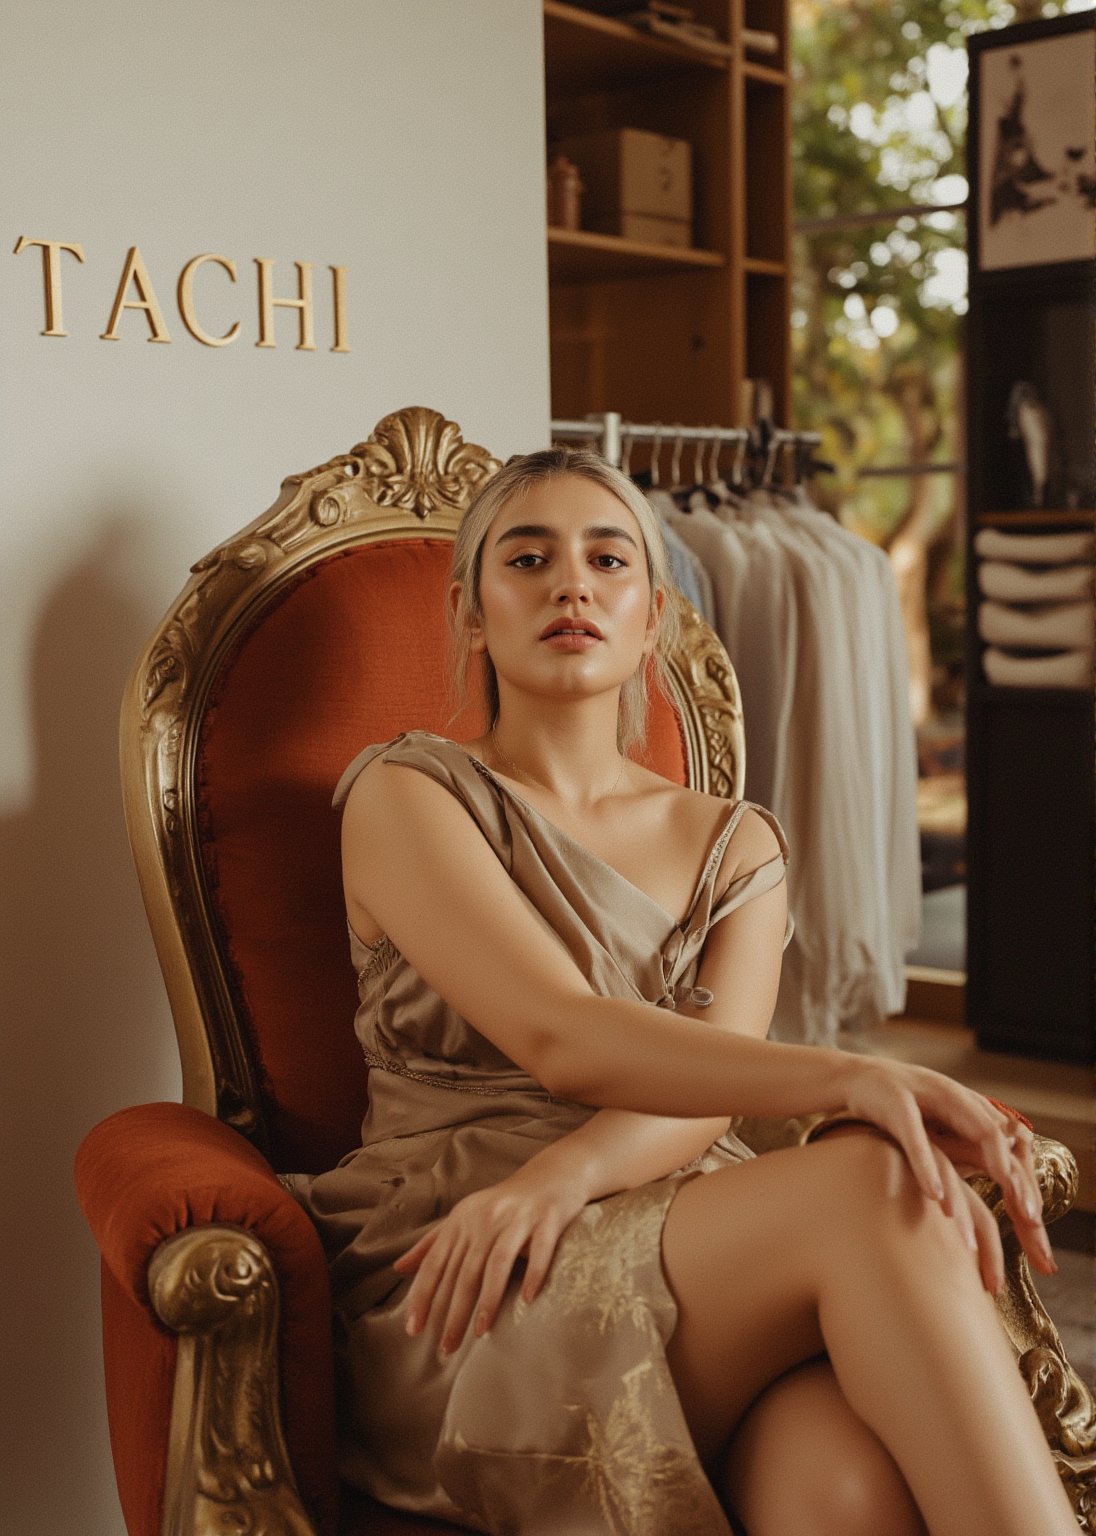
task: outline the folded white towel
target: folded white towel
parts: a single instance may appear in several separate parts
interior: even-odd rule
[[[1017,564],[982,559],[977,566],[977,579],[980,590],[986,597],[1007,602],[1035,602],[1049,600],[1082,599],[1093,595],[1094,568],[1088,564],[1051,566],[1034,571]]]
[[[992,685],[1038,688],[1050,688],[1055,687],[1088,689],[1093,687],[1093,658],[1090,650],[1068,650],[1056,654],[1037,657],[1017,657],[990,646],[983,652],[983,664],[987,679]]]
[[[978,530],[973,540],[975,551],[981,558],[1011,560],[1040,564],[1055,564],[1092,560],[1095,542],[1093,533],[1085,531],[1051,534],[1007,533],[995,528],[989,527]]]
[[[1018,646],[1053,649],[1091,647],[1096,636],[1096,604],[1091,602],[1041,604],[1025,610],[986,600],[978,605],[978,631],[982,639],[993,645]]]

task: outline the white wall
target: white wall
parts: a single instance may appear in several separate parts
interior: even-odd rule
[[[3,895],[0,1271],[0,1519],[6,1529],[76,1536],[117,1536],[121,1529],[102,1408],[97,1259],[71,1190],[72,1152],[91,1124],[122,1105],[179,1095],[173,1035],[124,840],[117,787],[116,716],[124,675],[194,560],[273,501],[281,478],[353,445],[388,411],[413,403],[437,407],[500,456],[544,444],[549,417],[540,0],[192,0],[187,6],[17,0],[6,7],[0,69],[0,486],[0,878]],[[276,258],[276,293],[292,293],[296,260],[316,262],[316,352],[295,352],[296,317],[278,310],[276,349],[257,349],[256,256]],[[142,249],[172,341],[150,344],[144,315],[127,311],[115,342],[101,340],[129,246]],[[234,258],[239,281],[211,268],[198,277],[200,317],[210,333],[241,321],[240,339],[220,350],[201,346],[182,326],[173,291],[184,262],[207,250]],[[80,242],[85,262],[62,256],[64,338],[45,336],[41,252],[13,253],[18,237]],[[332,354],[328,264],[347,266],[349,355]]]

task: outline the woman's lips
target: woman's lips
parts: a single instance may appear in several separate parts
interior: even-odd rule
[[[600,643],[600,639],[587,631],[581,631],[563,632],[557,631],[545,637],[541,643],[545,644],[556,650],[569,652],[584,652]]]

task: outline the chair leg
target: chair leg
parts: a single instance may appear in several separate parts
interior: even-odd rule
[[[149,1265],[149,1287],[153,1308],[163,1323],[179,1335],[167,1461],[162,1536],[221,1536],[228,1530],[260,1533],[264,1536],[317,1536],[301,1503],[286,1448],[279,1405],[278,1344],[279,1289],[275,1271],[265,1247],[248,1231],[230,1226],[194,1227],[162,1242]]]
[[[986,1176],[972,1178],[971,1182],[993,1210],[1001,1229],[1005,1259],[1006,1285],[998,1302],[998,1312],[1029,1389],[1034,1406],[1083,1531],[1096,1531],[1096,1399],[1068,1362],[1060,1338],[1037,1293],[1027,1261],[1004,1210],[1000,1189]],[[1078,1185],[1078,1168],[1070,1150],[1056,1142],[1036,1135],[1034,1146],[1035,1171],[1043,1198],[1044,1219],[1048,1227],[1073,1205]]]

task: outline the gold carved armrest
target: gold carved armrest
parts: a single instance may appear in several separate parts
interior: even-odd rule
[[[1082,1530],[1096,1531],[1096,1399],[1069,1364],[1058,1333],[1035,1289],[1028,1261],[1012,1229],[999,1187],[986,1175],[974,1175],[969,1181],[996,1215],[1001,1231],[1005,1258],[1006,1286],[996,1306],[1072,1503]],[[1043,1201],[1044,1219],[1048,1227],[1073,1206],[1078,1186],[1078,1168],[1072,1153],[1061,1143],[1036,1135],[1033,1147],[1035,1170]]]
[[[279,1297],[276,1275],[265,1245],[244,1229],[221,1225],[190,1228],[164,1241],[153,1255],[148,1272],[150,1300],[160,1320],[179,1336],[168,1451],[163,1536],[223,1536],[226,1531],[248,1532],[248,1536],[315,1536],[315,1529],[301,1505],[281,1426],[277,1349]]]

